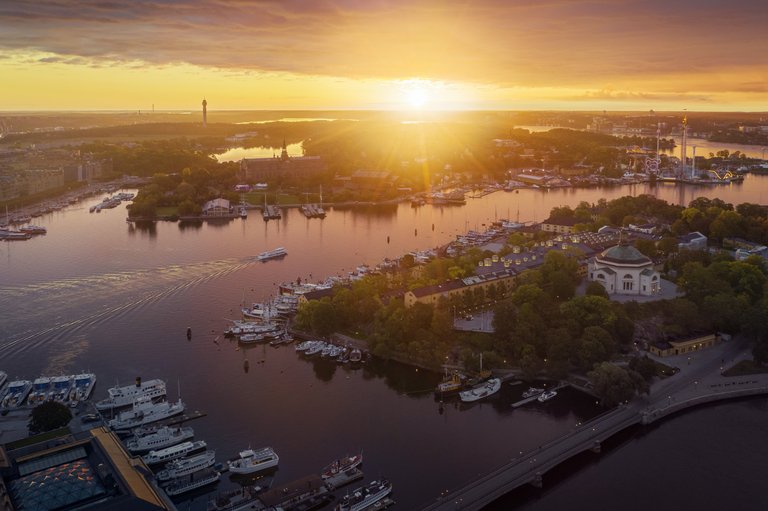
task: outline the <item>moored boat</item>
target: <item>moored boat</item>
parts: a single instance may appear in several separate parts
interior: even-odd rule
[[[71,375],[63,376],[54,377],[51,382],[51,390],[49,394],[49,398],[58,402],[63,402],[69,399],[74,377]]]
[[[52,387],[52,378],[48,377],[40,377],[35,379],[32,386],[32,390],[27,398],[28,404],[32,405],[41,403],[47,399]]]
[[[532,397],[537,396],[546,391],[542,388],[530,387],[527,391],[523,392],[522,397],[527,399]]]
[[[31,392],[33,385],[31,381],[27,380],[17,380],[15,381],[11,381],[6,389],[1,402],[3,408],[12,408],[20,406]]]
[[[167,486],[164,489],[169,496],[173,496],[185,493],[218,481],[220,477],[220,473],[218,471],[208,468],[193,473],[174,480]]]
[[[385,479],[373,481],[367,485],[359,488],[355,490],[350,494],[345,495],[342,500],[335,508],[336,511],[361,511],[366,509],[383,499],[391,493],[392,489],[392,484]]]
[[[436,386],[435,393],[440,395],[451,394],[461,391],[464,387],[466,378],[459,373],[455,371],[449,375],[447,374],[443,381]]]
[[[207,511],[236,511],[257,509],[261,509],[262,504],[259,499],[259,495],[263,488],[257,485],[249,485],[238,489],[218,494],[216,497],[208,502]]]
[[[92,392],[96,382],[96,375],[92,373],[81,373],[74,376],[73,386],[70,392],[70,401],[76,403],[88,399]]]
[[[206,447],[206,442],[202,440],[191,442],[188,441],[162,449],[150,451],[147,455],[142,456],[142,460],[148,465],[168,462],[182,457],[190,453],[207,448]]]
[[[553,390],[549,391],[547,391],[538,396],[538,401],[540,402],[544,402],[549,400],[553,398],[557,395],[557,391]]]
[[[184,411],[185,406],[180,398],[176,403],[172,403],[165,401],[155,403],[148,397],[142,397],[135,401],[132,409],[121,412],[117,417],[109,421],[109,426],[115,430],[126,430],[168,418],[181,413]]]
[[[241,474],[248,474],[273,467],[278,465],[279,461],[279,457],[271,447],[266,447],[257,450],[249,449],[240,452],[238,458],[227,462],[230,472]]]
[[[363,460],[362,452],[353,456],[349,456],[335,460],[324,468],[321,474],[322,479],[327,479],[341,472],[357,467],[362,464]]]
[[[494,394],[500,390],[501,386],[501,380],[498,378],[492,378],[484,383],[465,391],[460,392],[460,399],[464,402],[473,402],[487,397]]]
[[[136,384],[121,387],[117,386],[108,389],[108,398],[100,401],[95,404],[97,410],[101,411],[113,409],[132,405],[137,398],[148,397],[152,399],[162,397],[166,395],[166,385],[164,381],[159,379],[154,379],[146,381],[142,381],[140,377],[136,377]]]
[[[141,435],[137,433],[126,442],[126,446],[129,451],[133,453],[167,448],[190,439],[194,437],[194,430],[190,427],[177,427],[163,426],[155,431],[147,434]]]
[[[188,475],[194,472],[213,466],[215,462],[215,451],[207,451],[196,455],[181,458],[170,462],[165,469],[157,473],[156,478],[160,481],[167,481]]]

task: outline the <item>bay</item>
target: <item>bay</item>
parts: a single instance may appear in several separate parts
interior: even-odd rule
[[[768,178],[748,175],[743,184],[696,189],[643,185],[596,189],[521,190],[517,193],[497,192],[459,206],[413,208],[408,204],[355,209],[331,208],[325,220],[306,219],[295,209],[286,211],[282,220],[265,222],[256,214],[222,224],[207,223],[197,226],[161,222],[143,229],[126,223],[124,207],[92,214],[87,211],[98,199],[82,202],[36,220],[48,228],[48,234],[28,241],[0,244],[0,367],[12,378],[91,371],[99,377],[95,398],[103,397],[110,385],[130,382],[137,376],[167,379],[173,399],[177,388],[191,409],[205,411],[209,416],[192,422],[197,434],[225,460],[247,446],[273,446],[281,457],[280,468],[272,477],[277,485],[317,471],[336,457],[364,450],[367,480],[386,475],[395,483],[395,497],[401,509],[415,509],[453,488],[561,434],[599,412],[592,400],[572,391],[545,405],[513,410],[509,406],[525,388],[506,384],[498,398],[466,407],[450,403],[441,408],[430,393],[439,376],[393,363],[376,362],[359,370],[320,361],[302,360],[291,347],[242,349],[220,336],[228,318],[238,317],[241,304],[260,301],[275,293],[277,283],[298,278],[318,280],[411,251],[439,246],[468,229],[482,229],[495,219],[543,220],[552,207],[649,192],[677,204],[708,193],[732,202],[759,201],[768,186]],[[279,246],[287,247],[288,255],[282,260],[255,262],[255,254]],[[196,493],[189,502],[190,509],[202,509],[209,495]],[[193,328],[192,340],[186,340],[186,327]],[[234,485],[227,479],[219,487]]]

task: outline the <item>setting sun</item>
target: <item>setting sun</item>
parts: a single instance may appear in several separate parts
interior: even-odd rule
[[[412,108],[419,109],[423,108],[426,104],[428,99],[428,95],[426,90],[422,87],[418,86],[415,86],[406,92],[407,102]]]

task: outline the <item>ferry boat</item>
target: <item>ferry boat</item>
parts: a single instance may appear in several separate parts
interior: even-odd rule
[[[218,471],[208,468],[174,480],[170,484],[164,488],[165,492],[170,496],[182,494],[218,481],[220,477],[220,473]]]
[[[180,414],[184,411],[185,406],[180,398],[175,404],[165,401],[154,403],[150,397],[145,396],[136,400],[132,408],[119,413],[117,417],[109,421],[109,426],[115,430],[126,430],[168,418],[175,415]]]
[[[537,396],[545,392],[545,389],[542,388],[530,387],[527,391],[523,392],[522,397],[527,399],[532,397]]]
[[[31,235],[46,234],[48,230],[44,227],[34,225],[26,225],[19,228],[19,232],[31,234]]]
[[[446,375],[443,381],[436,386],[435,393],[439,395],[449,394],[459,392],[465,385],[467,379],[457,372],[453,372],[451,375],[446,374]]]
[[[205,449],[207,445],[205,441],[199,440],[200,441],[189,442],[185,442],[169,447],[162,449],[150,451],[147,455],[142,456],[142,460],[148,465],[168,462],[182,457],[190,453],[200,450]]]
[[[178,459],[168,464],[165,469],[157,473],[156,478],[160,481],[167,481],[188,475],[194,472],[213,466],[215,462],[215,451],[207,451],[196,455]]]
[[[148,397],[152,399],[162,397],[166,395],[166,385],[164,381],[159,379],[153,379],[142,383],[141,377],[136,377],[136,384],[121,387],[117,386],[108,389],[108,398],[100,401],[95,404],[97,410],[104,411],[131,405],[137,398]]]
[[[270,446],[256,450],[248,449],[240,452],[238,458],[227,462],[229,471],[238,474],[248,474],[273,467],[278,465],[279,461],[279,457]]]
[[[352,494],[345,495],[342,500],[335,508],[336,511],[361,511],[368,508],[389,495],[392,490],[392,484],[385,479],[373,481],[367,485],[354,490]]]
[[[335,460],[330,464],[325,467],[321,473],[321,476],[324,480],[330,478],[340,473],[357,467],[362,464],[363,460],[362,452],[353,456],[349,456]]]
[[[167,448],[190,439],[194,437],[194,430],[190,427],[176,427],[164,426],[151,433],[142,435],[135,433],[133,438],[129,439],[126,443],[127,449],[133,453]]]
[[[220,494],[208,502],[207,511],[236,511],[256,509],[261,509],[262,504],[260,500],[259,495],[263,489],[260,485],[249,485]]]
[[[92,373],[81,373],[74,376],[74,382],[70,394],[70,401],[75,403],[89,399],[96,382],[96,375]]]
[[[544,402],[549,400],[553,398],[557,395],[557,391],[553,390],[552,391],[548,391],[543,393],[538,397],[538,401],[540,402]]]
[[[2,400],[2,408],[11,408],[20,406],[31,392],[33,385],[31,381],[27,380],[16,380],[9,383]]]
[[[494,394],[500,390],[501,386],[501,380],[498,378],[492,378],[484,383],[471,389],[461,392],[460,393],[460,399],[464,402],[473,402],[487,397]]]
[[[67,376],[60,376],[52,378],[51,385],[51,390],[48,398],[58,402],[63,402],[69,399],[70,392],[73,382],[73,378],[72,374]]]
[[[279,258],[283,257],[287,255],[287,250],[283,247],[278,247],[278,248],[260,253],[256,258],[260,261],[264,261],[272,259]]]
[[[13,241],[26,240],[31,239],[32,235],[24,232],[6,229],[0,229],[0,240]]]
[[[41,403],[47,399],[52,387],[52,378],[48,377],[40,377],[35,379],[32,386],[32,390],[29,395],[27,403],[32,405]]]

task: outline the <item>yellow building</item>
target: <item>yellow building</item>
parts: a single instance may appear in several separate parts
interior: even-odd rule
[[[692,337],[680,339],[656,342],[650,345],[649,350],[652,354],[663,357],[686,354],[713,346],[718,342],[719,338],[718,334],[712,333],[713,334],[697,335]]]
[[[454,296],[458,297],[481,288],[485,293],[493,285],[501,287],[507,292],[513,288],[518,272],[510,268],[445,282],[443,283],[414,289],[406,292],[404,296],[405,307],[411,307],[417,303],[436,304],[442,296],[448,299]]]

